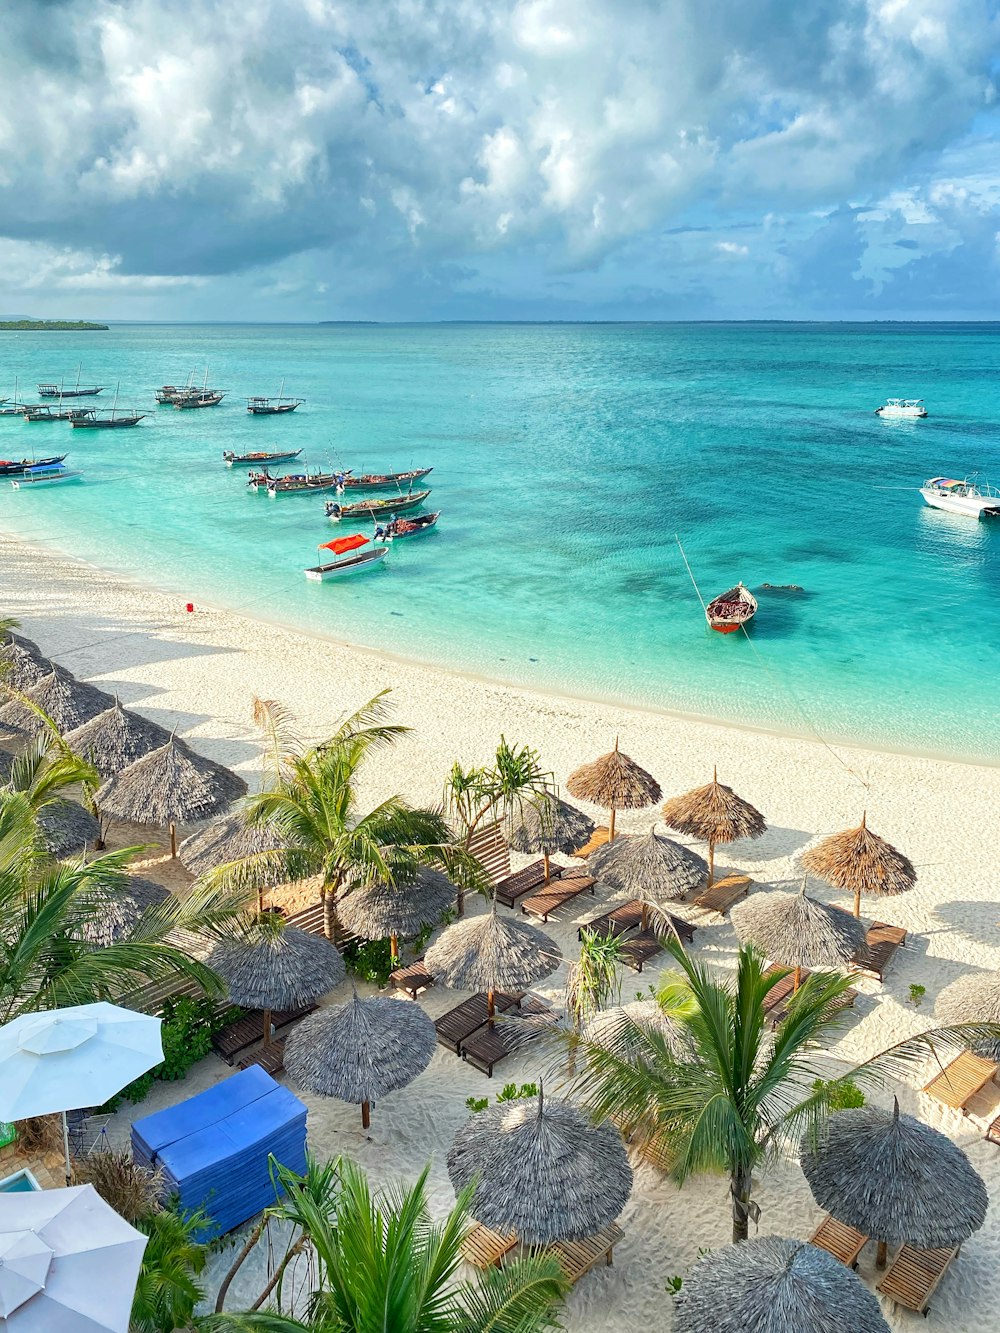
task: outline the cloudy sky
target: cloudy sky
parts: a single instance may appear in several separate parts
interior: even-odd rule
[[[0,49],[0,314],[173,319],[998,318],[1000,294],[1000,0],[6,0]]]

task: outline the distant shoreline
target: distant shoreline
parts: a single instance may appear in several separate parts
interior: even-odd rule
[[[0,331],[109,331],[109,325],[87,321],[55,320],[0,320]]]

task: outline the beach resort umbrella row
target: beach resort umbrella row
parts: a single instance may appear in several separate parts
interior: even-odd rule
[[[563,960],[554,940],[542,930],[518,919],[497,915],[495,900],[489,912],[454,923],[425,952],[425,967],[446,985],[459,990],[486,991],[488,1020],[492,1027],[494,1015],[494,994],[498,991],[523,990],[553,973]]]
[[[347,929],[367,940],[390,939],[391,957],[394,961],[398,958],[398,937],[412,937],[428,926],[436,925],[444,913],[456,900],[457,888],[443,873],[431,867],[419,868],[411,880],[396,884],[376,882],[357,887],[342,899],[338,907],[341,922]]]
[[[33,642],[18,635],[11,635],[0,653],[0,663],[2,667],[0,678],[4,683],[22,692],[29,690],[50,674],[54,665],[44,657]]]
[[[70,673],[57,666],[24,692],[25,697],[51,717],[61,733],[65,734],[79,727],[114,704],[113,698],[95,686],[79,681]],[[0,708],[0,728],[10,733],[32,736],[45,732],[45,725],[41,718],[20,699],[11,699]]]
[[[801,863],[804,868],[833,886],[854,894],[854,917],[860,917],[860,899],[862,894],[873,896],[896,896],[913,888],[917,878],[914,866],[908,858],[867,827],[867,817],[863,814],[860,826],[824,838],[802,854]]]
[[[615,838],[615,818],[618,810],[642,809],[658,802],[662,795],[659,785],[654,778],[627,755],[621,752],[616,738],[615,748],[591,763],[584,765],[571,773],[565,785],[571,796],[609,810],[609,842]]]
[[[668,801],[662,806],[661,817],[667,826],[683,834],[708,843],[708,885],[712,884],[714,877],[714,857],[716,845],[730,843],[744,838],[757,839],[766,831],[766,822],[759,811],[727,786],[718,782],[717,770],[713,770],[712,782]]]
[[[92,764],[102,778],[108,779],[116,775],[147,754],[169,742],[170,734],[165,728],[135,712],[125,709],[116,696],[111,706],[68,733],[65,737],[67,743],[74,752]]]
[[[731,909],[730,918],[741,944],[752,943],[768,959],[783,966],[794,968],[794,990],[798,989],[802,967],[837,967],[851,962],[865,945],[867,929],[859,920],[840,909],[823,904],[806,896],[804,885],[798,893],[771,892],[753,895]]]
[[[511,848],[519,853],[544,855],[545,879],[549,882],[549,858],[555,851],[571,855],[588,841],[595,831],[596,824],[586,814],[553,793],[549,793],[536,803],[524,803],[512,821],[508,839]]]

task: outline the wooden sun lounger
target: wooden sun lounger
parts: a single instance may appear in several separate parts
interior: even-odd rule
[[[693,901],[693,905],[716,913],[724,917],[735,903],[748,894],[752,880],[748,875],[736,874],[718,880],[696,897]]]
[[[574,851],[573,855],[584,860],[601,847],[607,844],[611,832],[607,826],[599,826],[584,845]]]
[[[582,940],[584,930],[595,934],[605,936],[619,936],[641,925],[643,913],[643,904],[637,900],[631,900],[610,911],[583,923],[578,930],[578,938]]]
[[[486,992],[479,992],[471,998],[440,1016],[434,1023],[438,1041],[456,1054],[460,1053],[461,1044],[488,1023],[487,998]],[[497,1013],[501,1014],[517,1005],[521,997],[498,992],[494,996],[494,1006]]]
[[[415,1000],[419,992],[431,986],[435,979],[427,970],[422,959],[417,959],[410,965],[398,968],[389,975],[389,982],[392,987],[403,991]]]
[[[491,1078],[494,1066],[508,1056],[542,1035],[558,1024],[557,1016],[551,1012],[543,1012],[524,1017],[506,1017],[492,1028],[484,1027],[460,1044],[460,1053],[467,1062]]]
[[[923,1091],[950,1107],[961,1111],[967,1116],[967,1102],[995,1078],[1000,1067],[997,1063],[964,1051],[924,1087]]]
[[[262,1043],[258,1050],[240,1060],[237,1067],[241,1071],[245,1070],[254,1066],[260,1066],[267,1073],[274,1076],[282,1072],[285,1048],[285,1040],[284,1038],[268,1043]]]
[[[652,1165],[664,1173],[670,1173],[677,1159],[676,1150],[672,1147],[669,1134],[665,1131],[661,1131],[650,1137],[639,1141],[634,1145],[636,1153],[641,1160]]]
[[[262,1010],[251,1010],[242,1017],[227,1025],[214,1034],[211,1041],[212,1048],[227,1064],[233,1064],[238,1056],[263,1038],[264,1014]],[[302,1019],[316,1010],[317,1005],[311,1004],[290,1009],[271,1011],[271,1028],[276,1032]]]
[[[628,938],[623,944],[621,951],[621,961],[641,975],[644,964],[663,952],[663,944],[652,929],[648,929]]]
[[[545,1248],[543,1252],[558,1259],[569,1282],[573,1285],[603,1259],[608,1266],[613,1263],[613,1248],[625,1235],[620,1228],[612,1224],[592,1236],[579,1241],[559,1241]]]
[[[853,968],[856,972],[874,976],[881,983],[884,979],[884,974],[897,952],[905,946],[907,935],[906,929],[881,922],[875,922],[867,929],[865,951],[859,957]]]
[[[597,881],[593,877],[584,875],[562,877],[559,883],[523,900],[520,905],[522,913],[533,915],[546,923],[550,914],[566,905],[588,889],[593,895]]]
[[[510,908],[515,906],[518,899],[545,884],[545,860],[539,860],[508,876],[496,884],[493,891],[497,902]],[[557,880],[562,875],[562,867],[550,861],[549,881]]]
[[[514,1231],[504,1236],[477,1222],[462,1240],[461,1249],[463,1256],[467,1262],[480,1269],[487,1269],[500,1265],[503,1259],[517,1243],[517,1237]]]
[[[960,1250],[959,1246],[936,1249],[921,1249],[905,1244],[892,1262],[884,1277],[875,1289],[899,1306],[926,1315],[931,1297]]]
[[[773,1028],[787,1016],[794,992],[794,973],[792,969],[774,985],[763,1003],[765,1015],[769,1019]],[[851,986],[830,1006],[834,1010],[854,1006],[858,992]],[[811,974],[809,969],[803,967],[800,971],[800,982],[804,982]],[[771,975],[784,969],[771,966],[764,975]]]
[[[826,1214],[809,1239],[809,1243],[829,1253],[851,1269],[857,1269],[859,1255],[870,1237]]]

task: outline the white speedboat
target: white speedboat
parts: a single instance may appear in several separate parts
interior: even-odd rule
[[[928,415],[921,399],[911,399],[889,398],[885,404],[876,410],[876,415],[886,418],[922,418]]]
[[[963,480],[936,477],[927,480],[920,492],[926,503],[932,507],[977,518],[985,516],[1000,517],[1000,491],[988,485],[983,484],[977,485],[967,479]]]
[[[76,479],[81,475],[78,471],[67,469],[63,463],[28,466],[21,475],[15,478],[11,478],[11,486],[15,489],[20,489],[26,486],[49,485]]]

